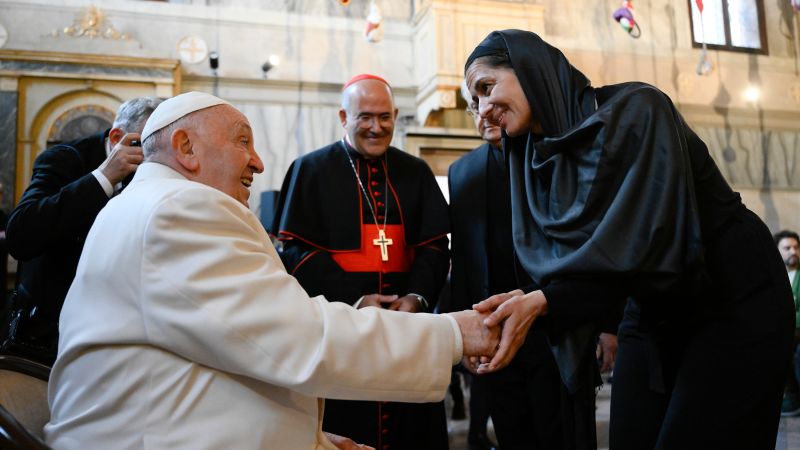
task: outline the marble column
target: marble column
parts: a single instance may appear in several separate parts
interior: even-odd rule
[[[0,90],[0,183],[3,187],[2,203],[0,201],[0,208],[8,214],[13,209],[15,194],[16,152],[18,104],[18,92],[14,91],[6,91]]]

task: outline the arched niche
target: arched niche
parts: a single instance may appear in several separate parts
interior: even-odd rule
[[[35,112],[31,111],[29,126],[23,125],[23,132],[19,135],[17,151],[17,172],[16,176],[17,186],[16,192],[21,195],[29,183],[32,173],[33,164],[37,156],[48,147],[56,143],[86,136],[107,129],[113,121],[115,111],[123,101],[120,97],[109,92],[90,88],[68,91],[50,98]]]
[[[47,134],[46,148],[57,144],[65,142],[73,141],[80,138],[98,133],[110,128],[114,122],[115,112],[100,105],[96,105],[91,104],[76,107],[66,111],[57,118],[50,128]]]

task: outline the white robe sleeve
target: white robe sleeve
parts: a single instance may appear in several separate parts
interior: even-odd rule
[[[226,194],[210,195],[208,189],[190,189],[161,203],[147,221],[143,247],[141,307],[148,341],[198,363],[292,389],[310,396],[371,400],[428,402],[442,399],[449,381],[452,363],[460,357],[460,337],[449,318],[427,314],[411,314],[368,308],[357,310],[343,303],[329,303],[323,296],[310,298],[295,279],[287,274],[265,231],[253,214]]]

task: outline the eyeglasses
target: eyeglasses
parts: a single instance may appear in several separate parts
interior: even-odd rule
[[[472,118],[476,118],[479,114],[478,108],[479,108],[478,104],[474,102],[470,103],[465,109],[466,113]]]
[[[390,115],[378,115],[362,114],[356,117],[356,121],[359,128],[366,129],[371,128],[377,119],[379,126],[384,128],[388,128],[392,127],[394,123],[394,118]]]

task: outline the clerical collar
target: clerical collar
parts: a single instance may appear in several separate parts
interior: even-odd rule
[[[348,153],[352,158],[359,158],[364,159],[360,152],[357,151],[354,146],[350,143],[348,138],[346,134],[341,140],[341,142],[343,146]]]
[[[351,144],[349,139],[346,134],[341,140],[343,146],[350,156],[351,158],[355,158],[362,159],[366,161],[378,161],[386,158],[386,153],[388,153],[388,147],[386,152],[380,157],[372,159],[368,159],[362,154]]]

